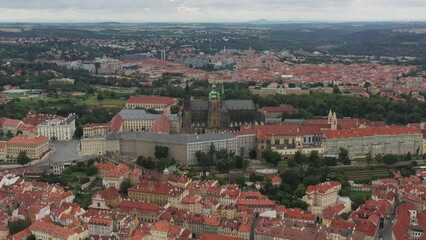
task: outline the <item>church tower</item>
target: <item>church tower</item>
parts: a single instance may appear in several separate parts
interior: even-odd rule
[[[328,124],[331,124],[332,120],[332,115],[333,117],[332,113],[331,108],[328,114],[327,121]]]
[[[183,121],[183,127],[186,131],[190,129],[191,127],[192,122],[191,119],[191,97],[189,85],[188,81],[186,81],[185,91],[184,102]]]
[[[331,130],[337,130],[337,117],[335,112],[334,112],[331,119]]]
[[[215,131],[221,128],[221,107],[222,106],[221,97],[219,92],[215,83],[213,83],[211,92],[209,93],[208,108],[208,127],[211,131]]]

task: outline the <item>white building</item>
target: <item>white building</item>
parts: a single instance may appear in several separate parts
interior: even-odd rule
[[[75,114],[71,114],[67,117],[63,119],[55,118],[48,119],[43,123],[38,125],[37,127],[37,131],[39,135],[42,135],[47,137],[51,140],[68,141],[73,139],[73,136],[76,129],[76,116]]]

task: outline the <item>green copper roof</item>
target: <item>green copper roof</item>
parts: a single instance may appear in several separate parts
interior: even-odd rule
[[[212,89],[209,94],[209,99],[216,99],[220,98],[220,93],[218,91],[217,86],[214,82],[212,85]]]

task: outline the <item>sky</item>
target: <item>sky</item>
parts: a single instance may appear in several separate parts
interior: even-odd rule
[[[256,20],[262,18],[273,21],[334,21],[338,22],[351,21],[419,21],[426,20],[426,0],[0,0],[0,22],[99,22],[106,21],[129,22],[240,22]]]

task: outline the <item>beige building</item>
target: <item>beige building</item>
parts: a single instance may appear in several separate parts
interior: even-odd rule
[[[61,227],[52,223],[48,223],[41,221],[36,221],[36,222],[29,226],[29,229],[32,234],[35,235],[36,239],[63,240],[79,240],[80,238],[79,233],[78,235],[75,231],[65,228],[66,227]]]
[[[17,158],[20,152],[26,152],[27,156],[31,159],[37,159],[42,157],[46,153],[50,150],[49,142],[48,138],[44,136],[30,137],[22,135],[17,135],[8,141],[6,146],[7,158]]]
[[[76,129],[76,117],[78,117],[74,114],[70,114],[65,118],[56,118],[46,119],[46,121],[38,125],[37,126],[37,131],[39,135],[42,135],[47,137],[51,140],[68,141],[73,139],[74,133]]]
[[[171,110],[171,107],[177,104],[178,104],[178,100],[175,98],[166,97],[160,96],[132,96],[126,101],[125,106],[125,108],[130,109],[153,109],[159,112],[170,114]]]
[[[240,155],[240,150],[238,147],[238,138],[230,133],[213,133],[196,135],[196,134],[187,135],[175,134],[159,134],[148,132],[128,132],[119,134],[111,133],[103,136],[80,139],[80,154],[83,156],[95,156],[102,155],[108,152],[117,153],[130,154],[138,156],[150,157],[155,158],[155,146],[164,146],[168,147],[169,154],[168,158],[173,159],[181,164],[188,165],[193,165],[198,164],[195,154],[198,151],[208,152],[212,144],[214,145],[217,150],[222,149],[226,149],[234,152]]]
[[[111,128],[109,124],[88,124],[83,127],[83,136],[84,138],[88,137],[99,136],[105,135],[111,132]]]
[[[360,128],[355,129],[335,130],[326,131],[325,149],[326,153],[336,155],[340,152],[340,148],[344,148],[348,150],[350,159],[359,158],[364,158],[369,152],[373,155],[382,154],[388,154],[403,155],[410,153],[413,155],[419,155],[423,153],[423,135],[420,130],[413,128],[397,126],[388,126],[384,127]]]
[[[2,161],[6,160],[7,154],[7,142],[4,141],[0,141],[0,161]]]
[[[107,135],[90,137],[81,139],[80,144],[80,155],[85,156],[97,156],[105,154],[108,152],[112,153],[116,153],[120,152],[120,148],[118,135],[114,133],[108,133]]]
[[[18,127],[23,124],[23,122],[19,120],[6,118],[0,118],[0,133],[1,131],[4,135],[5,134],[9,131],[14,134],[16,134],[18,130]]]
[[[137,132],[152,131],[154,126],[155,122],[161,120],[162,114],[153,114],[149,113],[144,110],[140,109],[122,109],[111,121],[111,125],[112,131],[117,132]],[[162,126],[159,128],[167,128],[167,132],[162,130],[163,133],[181,133],[181,120],[179,116],[170,114],[164,114],[168,120],[167,127]]]
[[[336,206],[338,203],[338,193],[341,188],[341,184],[336,181],[328,182],[321,183],[317,185],[309,185],[306,191],[306,195],[301,199],[309,205],[308,210],[317,216],[321,216],[324,209],[330,206]]]
[[[120,149],[121,153],[130,153],[138,156],[151,157],[155,157],[155,146],[167,146],[169,150],[169,159],[174,159],[179,163],[185,165],[193,165],[198,164],[195,154],[197,151],[208,152],[212,144],[214,145],[217,150],[222,149],[233,151],[237,154],[239,154],[237,137],[230,133],[219,133],[180,135],[182,134],[158,134],[146,132],[129,132],[120,134]]]

